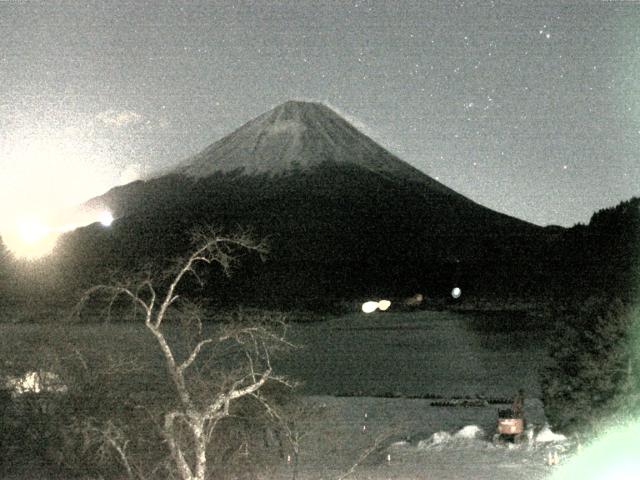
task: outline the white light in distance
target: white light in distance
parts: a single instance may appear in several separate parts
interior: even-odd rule
[[[378,309],[382,311],[386,311],[391,305],[391,302],[388,300],[380,300],[378,303]]]
[[[365,313],[372,313],[376,310],[378,309],[378,302],[374,301],[368,301],[362,304],[362,311]]]

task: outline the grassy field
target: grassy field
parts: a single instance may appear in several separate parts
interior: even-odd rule
[[[534,396],[539,396],[538,368],[546,361],[545,340],[547,332],[546,326],[523,314],[507,314],[501,317],[445,312],[418,311],[411,313],[398,313],[388,312],[370,315],[357,313],[313,324],[292,325],[289,338],[302,348],[280,363],[283,371],[303,381],[302,391],[311,394],[355,395],[385,395],[414,397],[437,396],[472,396],[509,397],[521,387]]]
[[[418,311],[410,313],[389,312],[367,315],[356,313],[313,323],[290,323],[287,337],[300,348],[275,361],[278,371],[301,381],[301,393],[319,395],[386,395],[415,397],[444,396],[510,396],[521,386],[533,396],[539,395],[538,368],[546,362],[545,341],[547,330],[544,324],[523,314],[484,315],[443,312]],[[88,357],[84,361],[101,362],[100,358],[135,363],[146,370],[163,372],[162,360],[154,340],[140,323],[59,324],[51,321],[44,324],[0,324],[0,357],[3,362],[1,374],[19,375],[44,365],[54,367],[68,361],[81,362],[80,355]],[[173,340],[178,339],[178,327],[169,326]]]

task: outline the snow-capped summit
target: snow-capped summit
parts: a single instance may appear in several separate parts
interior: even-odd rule
[[[320,103],[301,101],[288,101],[257,117],[180,164],[175,171],[193,177],[206,177],[216,172],[241,171],[246,174],[278,174],[300,169],[305,170],[327,162],[339,164],[352,164],[399,179],[426,184],[440,192],[458,196],[455,192],[398,158],[358,130],[330,108]]]

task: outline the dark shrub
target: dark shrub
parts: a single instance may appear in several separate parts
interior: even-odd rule
[[[567,432],[580,431],[597,431],[611,416],[636,415],[639,411],[640,364],[638,360],[638,331],[639,323],[638,310],[625,305],[617,298],[611,301],[591,298],[582,304],[573,307],[555,311],[555,335],[551,335],[550,346],[551,363],[544,372],[542,382],[543,400],[547,417],[554,428]]]

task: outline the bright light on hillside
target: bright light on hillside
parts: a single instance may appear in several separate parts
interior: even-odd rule
[[[454,299],[458,299],[461,295],[461,289],[458,287],[456,287],[452,289],[451,295]]]
[[[69,218],[69,222],[56,225],[51,225],[33,216],[26,216],[21,218],[8,227],[4,227],[2,234],[3,241],[9,250],[18,258],[35,259],[49,255],[53,250],[60,235],[89,224],[97,222],[106,227],[110,226],[114,219],[110,211],[103,211],[97,214],[85,215],[80,218]]]
[[[114,219],[110,211],[105,211],[100,214],[99,222],[104,226],[107,227],[111,225]]]
[[[115,182],[109,172],[108,153],[97,148],[95,144],[74,130],[40,126],[35,121],[16,131],[3,132],[3,138],[0,144],[0,156],[2,160],[3,172],[0,182],[0,233],[3,243],[19,258],[39,258],[52,252],[59,234],[82,224],[75,218],[59,213],[80,204],[89,198],[107,190]],[[94,214],[91,221],[106,222],[108,217],[98,218]]]

